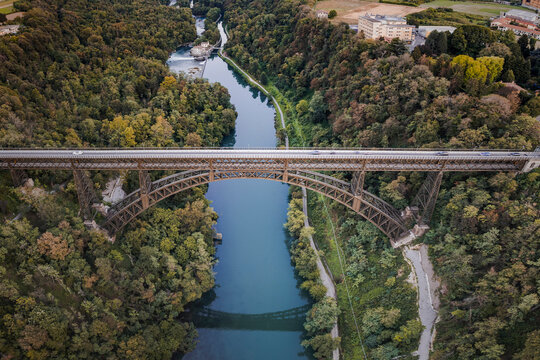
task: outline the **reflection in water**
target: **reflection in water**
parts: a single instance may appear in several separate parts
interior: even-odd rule
[[[197,328],[241,329],[242,330],[260,330],[283,331],[302,331],[307,312],[312,307],[308,304],[306,305],[281,311],[256,314],[252,314],[232,313],[215,310],[208,307],[195,308],[190,312],[186,313],[186,320],[193,322]]]

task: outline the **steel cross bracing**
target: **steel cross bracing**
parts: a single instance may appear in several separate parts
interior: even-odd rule
[[[81,170],[74,170],[73,174],[81,211],[83,218],[88,219],[91,217],[92,208],[92,204],[97,201],[97,197],[95,193],[93,184],[88,176],[85,171]]]

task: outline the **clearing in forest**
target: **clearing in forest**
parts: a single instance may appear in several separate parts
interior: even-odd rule
[[[424,10],[423,8],[417,7],[398,5],[356,0],[326,0],[316,2],[316,9],[320,10],[329,11],[333,9],[337,11],[337,17],[332,20],[336,22],[344,22],[348,24],[358,24],[358,17],[367,13],[394,16],[401,16],[403,17],[409,14],[419,12]]]
[[[13,4],[14,0],[0,0],[0,14],[9,14],[13,12],[14,11]]]
[[[458,1],[448,0],[436,0],[432,2],[422,4],[418,7],[381,3],[373,1],[359,0],[326,0],[322,1],[317,1],[315,7],[319,10],[329,11],[333,9],[337,11],[337,17],[331,20],[337,22],[344,22],[348,24],[357,24],[359,16],[369,13],[382,15],[397,16],[405,17],[407,15],[425,10],[427,8],[437,8],[442,7],[451,8],[455,11],[488,17],[498,16],[501,11],[507,11],[512,9],[529,10],[522,7],[486,2]]]
[[[507,5],[489,2],[456,1],[448,0],[437,0],[420,5],[420,8],[437,8],[442,7],[451,8],[455,11],[488,17],[499,16],[501,11],[507,11],[512,9],[516,9],[530,11],[529,9],[518,6]]]

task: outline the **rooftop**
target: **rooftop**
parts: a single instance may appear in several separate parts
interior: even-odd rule
[[[537,28],[533,29],[526,27],[531,26],[535,27],[536,25],[532,23],[526,21],[503,17],[504,18],[499,18],[492,21],[491,25],[503,26],[506,28],[523,32],[535,35],[540,37],[540,32]],[[521,24],[521,26],[511,24],[511,22]]]
[[[3,25],[5,26],[0,26],[0,36],[6,35],[9,34],[15,34],[19,31],[20,25]]]
[[[359,17],[373,22],[406,22],[406,19],[402,17],[395,16],[391,16],[372,14],[366,14]]]
[[[506,12],[505,11],[505,16],[508,16],[522,18],[527,20],[534,21],[538,18],[538,14],[529,11],[514,9],[512,9]]]

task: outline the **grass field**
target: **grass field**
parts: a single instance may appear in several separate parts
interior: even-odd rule
[[[0,8],[0,13],[5,14],[10,14],[14,12],[15,10],[13,6],[10,6],[6,7]]]
[[[14,0],[0,0],[0,13],[3,14],[9,14],[15,11],[13,4]]]
[[[317,9],[328,11],[333,9],[337,11],[337,17],[331,21],[338,22],[344,22],[350,24],[357,24],[359,16],[368,13],[398,16],[404,16],[424,10],[427,8],[437,8],[442,7],[451,8],[455,11],[475,15],[483,16],[487,18],[499,15],[501,11],[506,11],[512,9],[517,9],[531,11],[522,7],[486,2],[439,0],[423,4],[417,7],[379,3],[375,0],[371,1],[367,0],[324,0],[316,2],[315,7]]]
[[[344,22],[350,24],[358,24],[358,17],[367,13],[396,16],[406,16],[406,15],[424,10],[424,8],[399,5],[380,3],[377,1],[353,0],[326,0],[324,1],[318,1],[315,6],[316,9],[327,11],[327,12],[333,9],[337,11],[337,17],[331,21],[338,22]]]
[[[490,17],[499,15],[501,11],[505,11],[513,9],[517,9],[521,10],[532,11],[522,7],[516,6],[506,5],[494,3],[482,2],[462,1],[440,0],[436,0],[432,2],[420,5],[421,8],[435,8],[442,7],[451,8],[455,11]]]

